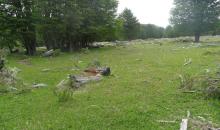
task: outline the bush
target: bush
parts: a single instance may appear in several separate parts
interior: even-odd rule
[[[58,101],[61,102],[65,102],[73,98],[72,97],[72,96],[75,89],[73,85],[74,83],[71,82],[71,79],[67,79],[69,80],[64,80],[59,83],[56,87],[55,91],[54,92],[57,97],[58,97]]]
[[[58,101],[61,102],[66,102],[70,100],[71,98],[72,100],[73,92],[71,91],[66,90],[64,91],[63,91],[56,93],[57,98],[58,96]]]
[[[203,86],[203,93],[207,96],[205,97],[210,97],[218,99],[220,99],[220,77],[215,75],[213,76],[209,76],[205,78],[204,79],[202,84]]]
[[[182,75],[178,76],[180,77],[180,88],[184,90],[190,90],[188,91],[194,90],[203,93],[205,97],[210,98],[220,99],[220,78],[219,74],[220,72],[216,71],[218,72],[216,72],[212,74],[209,73],[203,74],[196,76],[191,76],[187,74]]]
[[[0,49],[0,58],[4,59],[4,57],[5,59],[8,53],[8,51],[4,49]]]
[[[185,75],[179,75],[180,81],[180,87],[181,89],[185,89],[192,90],[193,88],[194,82],[194,78],[188,74],[183,74]]]
[[[26,92],[28,89],[28,91],[31,89],[26,86],[28,85],[25,85],[21,79],[17,78],[17,74],[19,71],[19,69],[15,68],[5,68],[7,67],[3,68],[0,72],[0,93],[10,93],[8,92],[19,93]]]

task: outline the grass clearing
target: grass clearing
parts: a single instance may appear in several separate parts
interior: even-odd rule
[[[200,94],[195,93],[189,94],[184,93],[180,90],[179,75],[185,73],[193,75],[203,72],[207,69],[211,71],[217,68],[220,64],[219,59],[220,55],[203,55],[207,52],[216,52],[220,51],[220,47],[193,47],[188,44],[179,44],[163,43],[161,47],[159,44],[137,44],[121,47],[109,47],[91,50],[86,53],[76,53],[62,54],[57,57],[52,58],[32,57],[28,57],[28,64],[21,62],[25,57],[12,55],[8,57],[8,66],[18,68],[22,71],[18,74],[23,80],[29,84],[38,83],[45,83],[49,87],[38,89],[34,89],[32,92],[18,95],[0,95],[0,129],[7,130],[22,130],[37,130],[41,129],[56,130],[80,129],[85,130],[101,130],[105,129],[114,130],[140,129],[147,130],[173,130],[179,129],[180,122],[185,116],[188,110],[195,116],[200,116],[215,123],[220,123],[220,101],[210,99],[206,99]],[[107,77],[100,82],[88,84],[73,94],[72,99],[65,102],[58,102],[58,98],[54,93],[55,86],[62,80],[66,78],[69,74],[79,73],[79,70],[74,70],[76,63],[82,70],[94,60],[98,60],[104,65],[110,66],[112,70],[113,76]],[[184,67],[184,62],[186,58],[192,58],[192,63]],[[176,123],[160,123],[158,120],[176,121]],[[47,72],[42,72],[42,69],[51,69]]]

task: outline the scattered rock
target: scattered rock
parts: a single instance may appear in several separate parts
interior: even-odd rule
[[[58,56],[60,54],[60,50],[59,49],[55,50],[51,49],[53,50],[50,50],[42,54],[43,57],[45,57]]]
[[[48,57],[53,56],[54,52],[54,50],[50,50],[44,53],[43,54],[42,56],[44,57]]]

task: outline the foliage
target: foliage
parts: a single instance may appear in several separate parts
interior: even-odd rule
[[[17,77],[17,74],[19,70],[16,68],[2,68],[4,69],[0,71],[0,94],[3,93],[10,93],[8,92],[17,93],[22,93],[30,90],[30,88],[29,88],[24,84],[22,80]]]
[[[140,25],[137,19],[133,14],[131,10],[126,8],[119,16],[119,18],[123,23],[123,36],[125,40],[132,40],[137,38],[138,37],[139,29],[140,29]]]
[[[71,100],[73,96],[73,92],[70,90],[63,90],[65,91],[55,92],[55,94],[58,98],[58,102],[66,102]]]
[[[215,74],[209,75],[205,77],[204,78],[202,82],[203,88],[203,90],[204,88],[203,93],[207,96],[205,97],[212,98],[220,99],[220,78],[218,70]]]
[[[72,81],[69,75],[69,78],[65,80],[62,80],[56,87],[54,91],[55,95],[58,97],[58,101],[61,102],[65,102],[71,99],[72,99],[73,93],[76,89],[75,83],[73,83],[73,79]]]
[[[76,1],[68,0],[20,0],[16,1],[10,0],[0,0],[0,33],[3,34],[0,38],[0,42],[5,43],[0,45],[3,47],[7,47],[11,50],[13,50],[13,47],[17,45],[18,41],[24,46],[26,50],[26,54],[30,55],[34,55],[36,53],[37,41],[45,42],[38,45],[45,45],[48,50],[53,49],[60,49],[63,51],[71,51],[80,49],[89,46],[92,42],[97,41],[112,40],[116,39],[116,32],[115,20],[117,4],[117,0],[96,0],[92,1],[82,0],[74,0]]]
[[[220,99],[220,89],[219,84],[220,86],[220,80],[219,73],[218,71],[214,73],[209,73],[201,74],[196,76],[192,76],[188,74],[180,75],[180,88],[184,90],[191,91],[191,90],[203,93],[205,97],[210,98]]]
[[[79,0],[74,1],[68,0],[60,0],[55,2],[53,1],[45,1],[40,5],[42,5],[41,9],[43,13],[42,16],[44,23],[40,25],[40,32],[42,32],[44,41],[48,49],[52,49],[61,48],[62,51],[71,51],[76,50],[87,47],[93,42],[96,41],[110,40],[114,34],[114,21],[117,4],[116,0],[97,0],[93,1]]]
[[[172,38],[176,37],[176,35],[173,27],[169,25],[169,26],[166,27],[164,31],[164,37],[167,38]]]
[[[194,82],[194,78],[188,74],[183,74],[185,75],[179,75],[180,81],[180,87],[181,89],[185,89],[192,90],[193,88]]]
[[[141,23],[140,28],[139,38],[143,39],[154,38],[162,38],[164,34],[164,28],[156,26],[157,25],[149,24],[142,24]]]
[[[207,32],[215,27],[216,23],[217,21],[218,23],[218,19],[220,12],[220,1],[218,0],[199,0],[201,1],[195,0],[175,0],[174,3],[175,6],[172,11],[171,23],[176,26],[179,27],[180,31],[180,32],[186,30],[187,30],[187,33],[194,34],[195,36],[195,42],[199,42],[200,36],[203,33]]]
[[[11,51],[14,46],[15,46],[17,41],[21,41],[26,49],[26,54],[30,55],[34,55],[36,51],[36,43],[35,26],[35,22],[36,20],[34,16],[35,11],[34,7],[35,1],[31,0],[16,0],[18,1],[10,0],[1,0],[0,3],[0,9],[1,15],[0,13],[1,20],[0,18],[1,29],[1,33],[4,34],[1,39],[5,41],[2,42],[8,46]]]

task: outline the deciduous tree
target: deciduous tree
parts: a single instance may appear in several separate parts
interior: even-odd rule
[[[213,28],[218,19],[220,12],[219,8],[220,4],[219,0],[175,0],[174,3],[175,7],[173,8],[172,13],[171,22],[173,25],[184,26],[184,30],[186,30],[187,28],[188,32],[189,32],[193,33],[195,37],[195,42],[199,42],[201,34],[208,31]]]

